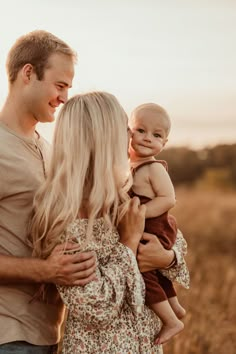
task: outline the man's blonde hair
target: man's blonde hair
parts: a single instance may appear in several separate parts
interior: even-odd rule
[[[36,195],[34,202],[35,213],[32,224],[31,234],[36,255],[43,258],[47,257],[58,242],[59,238],[69,223],[73,222],[78,217],[81,210],[85,211],[89,220],[88,225],[87,236],[91,235],[94,219],[103,216],[110,227],[117,224],[127,208],[129,197],[127,193],[131,185],[127,151],[128,142],[127,129],[127,115],[115,97],[109,93],[101,92],[92,92],[84,94],[77,95],[69,100],[62,108],[56,123],[51,164],[46,181]]]
[[[41,80],[43,79],[45,68],[47,68],[48,62],[49,57],[53,54],[57,53],[66,55],[72,59],[75,62],[77,58],[76,52],[72,49],[63,41],[51,33],[43,30],[35,30],[24,35],[17,39],[15,43],[10,50],[8,54],[6,65],[9,83],[12,84],[16,80],[18,73],[23,66],[28,63],[32,65],[36,74],[38,79]]]
[[[165,109],[159,105],[155,103],[147,103],[140,105],[133,110],[131,114],[130,119],[131,125],[135,118],[141,115],[144,116],[147,111],[151,112],[161,119],[163,127],[164,128],[167,135],[167,137],[169,133],[171,128],[171,121],[169,116]]]

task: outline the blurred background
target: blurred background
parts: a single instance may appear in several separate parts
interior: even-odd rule
[[[65,40],[78,52],[78,61],[71,95],[90,90],[103,90],[113,93],[119,100],[129,115],[135,106],[147,102],[156,102],[166,109],[172,120],[172,128],[167,147],[161,157],[168,161],[170,174],[176,188],[177,204],[172,211],[177,217],[179,227],[183,232],[188,242],[187,260],[191,274],[191,290],[178,289],[180,299],[187,312],[184,331],[164,347],[165,354],[236,354],[236,312],[235,308],[236,290],[235,258],[236,228],[236,41],[236,2],[232,0],[87,0],[26,0],[22,3],[16,0],[1,2],[0,21],[0,107],[7,96],[7,79],[5,71],[5,62],[8,51],[18,36],[35,29],[45,29]],[[54,124],[43,124],[38,129],[50,142],[53,136]]]
[[[236,264],[235,260],[236,238],[236,144],[230,145],[218,145],[214,147],[201,149],[195,151],[185,147],[172,148],[162,153],[159,157],[167,160],[169,164],[169,171],[176,189],[177,204],[171,212],[177,217],[178,225],[182,231],[188,243],[188,253],[186,259],[190,270],[191,284],[189,291],[177,286],[177,291],[180,302],[187,309],[187,314],[184,320],[185,327],[182,333],[164,346],[164,354],[232,354],[236,353],[236,308],[235,304],[236,296]]]
[[[189,146],[195,149],[205,146],[211,146],[221,143],[235,143],[236,115],[236,2],[232,0],[216,0],[212,1],[200,0],[84,0],[25,0],[20,5],[18,0],[1,1],[0,22],[0,106],[4,101],[7,91],[7,79],[5,71],[5,62],[8,51],[18,36],[35,29],[45,29],[67,41],[78,53],[78,62],[72,90],[69,95],[90,90],[103,90],[113,93],[121,102],[128,114],[138,105],[145,102],[156,102],[166,108],[172,119],[172,129],[168,146]],[[40,126],[42,132],[50,141],[53,133],[54,124]]]

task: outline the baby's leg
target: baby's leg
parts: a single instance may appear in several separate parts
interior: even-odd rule
[[[162,344],[166,342],[181,331],[183,330],[184,326],[184,324],[178,319],[168,301],[169,300],[167,300],[153,304],[150,306],[152,310],[156,313],[161,320],[163,324],[163,325],[155,341],[155,344]]]
[[[186,313],[185,309],[181,306],[178,300],[177,296],[172,297],[168,298],[168,300],[174,312],[178,318],[178,319],[182,319],[186,314]]]

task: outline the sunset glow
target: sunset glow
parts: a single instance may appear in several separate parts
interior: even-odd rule
[[[1,35],[0,62],[0,105],[2,105],[7,94],[7,81],[5,71],[5,62],[8,51],[18,36],[35,29],[44,29],[52,32],[66,41],[78,52],[79,58],[73,87],[69,95],[90,90],[105,90],[115,94],[129,114],[135,106],[145,102],[155,102],[165,107],[172,119],[173,126],[169,141],[170,145],[186,145],[193,147],[235,142],[236,116],[236,2],[229,0],[217,0],[213,2],[190,0],[179,1],[169,0],[164,2],[160,0],[98,0],[70,0],[66,2],[59,0],[25,1],[23,6],[17,1],[8,0],[1,9],[0,31]],[[40,130],[50,141],[53,133],[53,125],[40,126]]]

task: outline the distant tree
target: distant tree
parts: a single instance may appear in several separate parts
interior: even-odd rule
[[[172,148],[164,150],[158,157],[158,159],[163,159],[167,161],[169,168],[169,173],[171,177],[174,184],[188,183],[192,183],[202,176],[204,169],[204,163],[200,156],[198,151],[194,151],[189,149],[185,147],[179,148]]]
[[[169,167],[169,173],[173,181],[174,185],[183,184],[190,184],[195,182],[201,178],[207,175],[209,170],[211,176],[216,176],[220,173],[221,176],[216,177],[226,182],[228,178],[228,183],[236,185],[236,144],[231,145],[218,145],[214,147],[197,150],[192,150],[186,147],[169,148],[163,151],[157,158],[166,160]],[[228,177],[223,179],[223,175]],[[223,172],[224,168],[227,172]]]
[[[226,167],[232,166],[236,164],[236,144],[232,144],[234,145],[218,145],[210,149],[206,149],[208,150],[208,156],[207,161],[208,159],[208,164],[212,167],[221,167],[228,166]]]
[[[207,164],[209,167],[220,168],[224,168],[229,170],[229,175],[232,183],[236,185],[236,144],[231,144],[233,145],[218,145],[215,147],[211,149],[209,149],[208,154]]]

